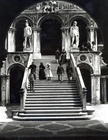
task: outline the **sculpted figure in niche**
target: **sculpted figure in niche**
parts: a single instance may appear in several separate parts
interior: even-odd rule
[[[72,47],[78,48],[79,44],[79,27],[77,25],[77,21],[74,21],[73,24],[70,29],[71,43]]]
[[[32,29],[29,25],[29,24],[27,19],[25,23],[24,34],[24,48],[29,48],[31,45],[31,41]]]

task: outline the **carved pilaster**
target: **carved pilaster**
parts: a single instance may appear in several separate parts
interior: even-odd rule
[[[15,52],[15,28],[11,26],[9,29],[8,34],[7,41],[8,39],[7,43],[8,41],[7,46],[8,44],[8,52]]]
[[[65,26],[64,26],[61,28],[62,32],[62,49],[66,49],[64,50],[68,53],[67,54],[70,52],[70,40],[69,27]],[[67,55],[67,57],[70,57],[68,55]],[[68,59],[68,58],[67,58],[67,59]]]
[[[34,48],[33,53],[33,57],[34,59],[39,58],[41,58],[40,49],[40,34],[41,28],[37,26],[34,26],[33,29],[33,44]]]
[[[95,26],[92,20],[91,23],[87,26],[88,36],[88,40],[91,44],[91,46],[93,41],[95,44],[95,48],[92,50],[97,51],[97,29],[96,24]]]
[[[1,101],[2,105],[5,105],[9,103],[10,97],[9,99],[10,95],[9,96],[10,87],[9,89],[10,86],[9,81],[10,83],[9,77],[11,76],[7,75],[1,75]]]
[[[92,99],[90,100],[92,100],[92,104],[100,104],[100,75],[98,74],[92,74],[91,77],[91,88],[92,86],[91,91],[91,95]]]

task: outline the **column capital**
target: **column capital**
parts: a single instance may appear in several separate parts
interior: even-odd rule
[[[32,29],[34,31],[40,32],[41,30],[42,29],[38,26],[33,26]]]
[[[69,30],[70,27],[66,26],[62,26],[61,29],[63,31]]]
[[[99,28],[93,25],[89,25],[85,28],[91,31],[97,30]]]
[[[15,32],[16,29],[14,29],[16,28],[11,26],[9,29],[10,32]]]

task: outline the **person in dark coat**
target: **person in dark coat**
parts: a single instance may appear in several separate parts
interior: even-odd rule
[[[32,63],[29,67],[28,69],[30,69],[32,74],[34,74],[35,79],[36,81],[36,66],[33,61]]]
[[[64,71],[64,69],[62,65],[60,64],[62,63],[60,63],[57,69],[58,81],[62,81],[63,79],[62,78]]]
[[[68,81],[70,81],[72,76],[73,76],[73,71],[72,67],[71,67],[69,62],[68,61],[66,68],[66,70]]]
[[[61,65],[65,64],[66,62],[66,52],[63,48],[60,58],[60,61]]]
[[[57,48],[55,55],[55,58],[58,64],[60,56],[60,52]]]
[[[45,67],[41,61],[39,68],[39,80],[43,80],[46,79],[45,71]]]

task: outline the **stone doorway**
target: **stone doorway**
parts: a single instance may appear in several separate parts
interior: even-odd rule
[[[20,66],[14,66],[10,71],[10,103],[13,104],[20,104],[20,96],[19,91],[21,87],[23,76],[24,72],[24,68],[23,70]]]
[[[41,28],[40,38],[41,42],[41,54],[44,55],[54,55],[56,50],[59,49],[61,52],[62,48],[62,37],[61,28],[61,24],[58,20],[54,19],[46,19],[43,23],[42,21]]]

